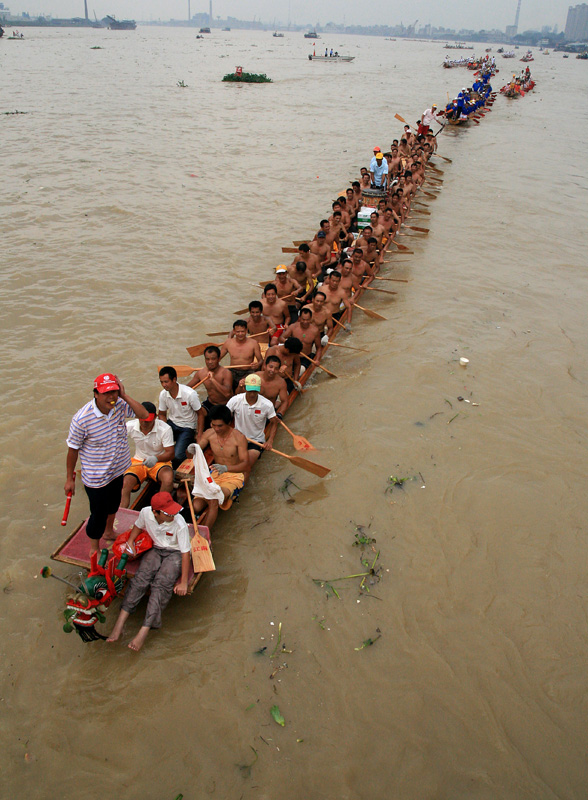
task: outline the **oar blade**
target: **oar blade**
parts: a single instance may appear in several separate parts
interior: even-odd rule
[[[316,451],[316,448],[304,437],[293,434],[293,443],[296,450],[301,451]]]
[[[216,332],[206,333],[205,335],[212,337],[223,336],[229,336],[231,332],[232,331],[222,331],[220,332]]]
[[[215,571],[216,567],[214,562],[208,541],[202,536],[196,528],[194,535],[191,540],[191,553],[194,572],[199,573],[210,571]]]
[[[248,307],[245,308],[232,313],[234,313],[234,315],[241,316],[250,312]]]
[[[387,318],[370,309],[357,305],[355,306],[358,308],[370,318],[385,321],[387,320]]]
[[[203,354],[205,349],[213,343],[208,342],[204,343],[186,348],[186,349],[190,356],[194,358],[199,356]]]
[[[289,456],[290,462],[296,466],[320,477],[324,477],[330,473],[330,469],[298,456]]]
[[[297,247],[282,247],[282,253],[293,254],[297,253],[299,252]]]

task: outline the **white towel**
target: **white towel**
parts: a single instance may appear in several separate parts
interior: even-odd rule
[[[215,483],[210,475],[210,471],[200,445],[195,445],[195,452],[193,457],[194,469],[194,486],[192,492],[193,496],[209,500],[218,500],[220,504],[225,500],[222,488]]]

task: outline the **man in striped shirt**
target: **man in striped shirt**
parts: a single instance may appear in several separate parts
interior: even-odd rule
[[[142,419],[148,417],[148,412],[143,405],[126,394],[124,387],[113,374],[102,374],[94,380],[94,398],[76,413],[72,420],[67,440],[68,450],[66,462],[66,473],[65,494],[75,494],[75,469],[79,455],[81,463],[81,473],[82,481],[90,502],[90,516],[87,523],[86,532],[91,541],[90,554],[97,551],[101,537],[114,540],[115,536],[113,525],[116,513],[120,505],[124,474],[131,464],[131,459],[127,435],[126,420],[135,417]]]

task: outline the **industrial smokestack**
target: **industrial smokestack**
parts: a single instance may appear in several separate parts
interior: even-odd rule
[[[212,18],[213,20],[212,13],[212,0],[210,0],[209,7],[209,27],[212,28]]]
[[[84,0],[85,14],[85,19],[88,20],[89,20],[87,2],[87,0]]]

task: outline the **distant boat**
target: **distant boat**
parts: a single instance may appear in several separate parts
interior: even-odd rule
[[[107,26],[109,30],[135,30],[137,26],[135,20],[118,20],[112,15],[108,15],[101,21]]]
[[[199,33],[202,34],[209,34],[211,33],[211,29],[208,27],[204,27],[199,29]]]
[[[563,57],[563,58],[567,58],[569,57],[568,54],[564,54]]]
[[[284,34],[280,32],[275,31],[273,34],[273,37],[280,38],[284,38]]]
[[[224,27],[226,28],[221,29],[226,32],[230,32],[231,30],[231,28],[229,27]]]
[[[584,60],[588,60],[588,51],[576,55],[576,59]]]
[[[337,55],[329,56],[319,55],[321,56],[313,55],[309,55],[308,57],[310,61],[334,62],[349,62],[353,61],[355,57],[349,56],[345,56]]]
[[[311,39],[320,39],[320,37],[317,33],[316,30],[314,30],[304,34],[304,38]]]

